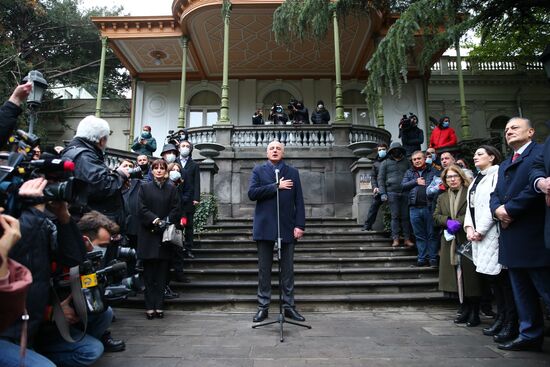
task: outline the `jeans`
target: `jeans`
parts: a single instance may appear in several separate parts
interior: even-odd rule
[[[0,339],[0,366],[5,367],[20,367],[20,360],[19,355],[20,351],[20,347],[19,345],[3,339]],[[54,363],[45,357],[30,349],[27,349],[24,361],[24,366],[41,367],[57,367]]]
[[[374,224],[375,221],[380,207],[383,203],[381,199],[379,194],[373,196],[373,200],[369,209],[365,223],[365,226],[370,229],[371,229]]]
[[[410,225],[409,221],[408,198],[407,194],[390,192],[387,193],[388,197],[388,201],[390,209],[391,215],[391,232],[393,240],[399,239],[400,231],[403,235],[404,239],[410,239]]]
[[[425,262],[428,260],[432,263],[437,262],[438,252],[438,246],[434,231],[433,220],[432,214],[429,206],[418,207],[410,206],[410,219],[414,234],[416,238],[416,244],[418,252],[418,262]]]

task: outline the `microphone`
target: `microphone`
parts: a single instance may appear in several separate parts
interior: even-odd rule
[[[47,171],[58,171],[73,172],[75,167],[74,161],[67,160],[56,158],[49,158],[45,159],[33,160],[29,162],[29,165],[36,168]]]
[[[279,185],[279,171],[280,173],[279,169],[275,169],[276,180],[276,184]]]

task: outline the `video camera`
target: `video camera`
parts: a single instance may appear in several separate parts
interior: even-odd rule
[[[412,113],[409,113],[409,116],[408,116],[404,114],[401,120],[400,119],[399,128],[402,129],[409,129],[409,128],[417,125],[418,121],[418,117]]]
[[[181,129],[176,131],[172,130],[169,130],[167,136],[165,140],[165,144],[172,144],[177,147],[178,147],[181,142],[187,140],[189,140],[189,136],[187,130],[188,129]]]
[[[9,138],[11,149],[10,153],[0,153],[0,205],[6,209],[6,213],[17,217],[21,208],[22,204],[34,205],[50,201],[65,201],[83,206],[88,202],[85,188],[86,183],[72,177],[75,165],[71,160],[60,159],[53,155],[44,154],[44,159],[32,160],[32,149],[40,143],[40,138],[18,129],[15,134]],[[42,176],[50,182],[44,190],[44,196],[40,198],[20,198],[17,193],[24,181]]]
[[[284,113],[284,109],[283,106],[277,103],[273,103],[273,105],[271,109],[272,114],[282,114]]]

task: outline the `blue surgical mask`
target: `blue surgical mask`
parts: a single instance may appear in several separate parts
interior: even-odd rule
[[[189,156],[190,152],[190,148],[188,147],[183,147],[178,151],[180,151],[180,155],[185,158]]]
[[[426,161],[425,161],[427,165],[431,165],[433,163],[432,158],[426,158]]]
[[[432,161],[435,161],[437,158],[437,154],[436,153],[432,153],[431,156],[432,157]]]
[[[381,158],[381,159],[385,158],[387,153],[386,150],[381,150],[377,152],[379,153],[378,154],[379,158]]]
[[[173,163],[176,159],[176,158],[175,154],[171,153],[167,154],[166,153],[165,159],[167,163]]]
[[[148,131],[144,130],[141,135],[142,138],[145,139],[150,139],[151,137],[151,133]]]
[[[177,180],[181,179],[181,173],[178,171],[173,170],[175,171],[170,171],[169,176],[170,180],[175,181],[179,181]]]
[[[449,127],[449,123],[448,121],[444,121],[442,124],[442,127],[445,128]]]

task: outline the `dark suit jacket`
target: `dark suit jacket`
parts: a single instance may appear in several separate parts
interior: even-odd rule
[[[511,156],[505,159],[499,167],[498,180],[495,190],[491,195],[490,207],[493,214],[500,205],[504,204],[506,210],[513,220],[509,227],[504,229],[499,225],[500,230],[499,245],[499,263],[512,268],[529,268],[550,266],[550,251],[544,247],[544,221],[545,205],[539,194],[535,192],[529,182],[529,173],[535,160],[542,153],[542,146],[533,141],[520,156],[512,163]]]
[[[200,173],[199,166],[190,156],[183,170],[187,176],[187,181],[191,187],[191,200],[183,203],[183,209],[185,212],[194,211],[194,207],[192,201],[200,201]],[[184,165],[183,164],[180,160],[180,165]]]
[[[277,241],[277,222],[276,218],[277,210],[277,188],[274,168],[271,163],[267,162],[263,164],[255,166],[253,170],[249,185],[248,195],[250,199],[257,202],[254,216],[253,227],[253,239],[256,241]],[[305,230],[305,210],[301,184],[298,170],[282,162],[280,166],[279,178],[290,179],[294,182],[291,190],[279,190],[280,204],[280,225],[282,242],[289,243],[294,241],[294,228],[298,227]]]
[[[18,116],[21,114],[22,110],[20,107],[9,101],[6,101],[0,108],[0,146],[5,145],[8,141],[8,139],[13,131],[16,125]]]
[[[534,188],[535,181],[539,178],[545,178],[550,176],[550,138],[548,138],[545,143],[542,152],[535,158],[529,177],[530,181],[530,185]],[[546,248],[550,249],[550,207],[546,206],[546,211],[544,231],[545,242]],[[545,201],[542,193],[540,196],[540,201]]]

